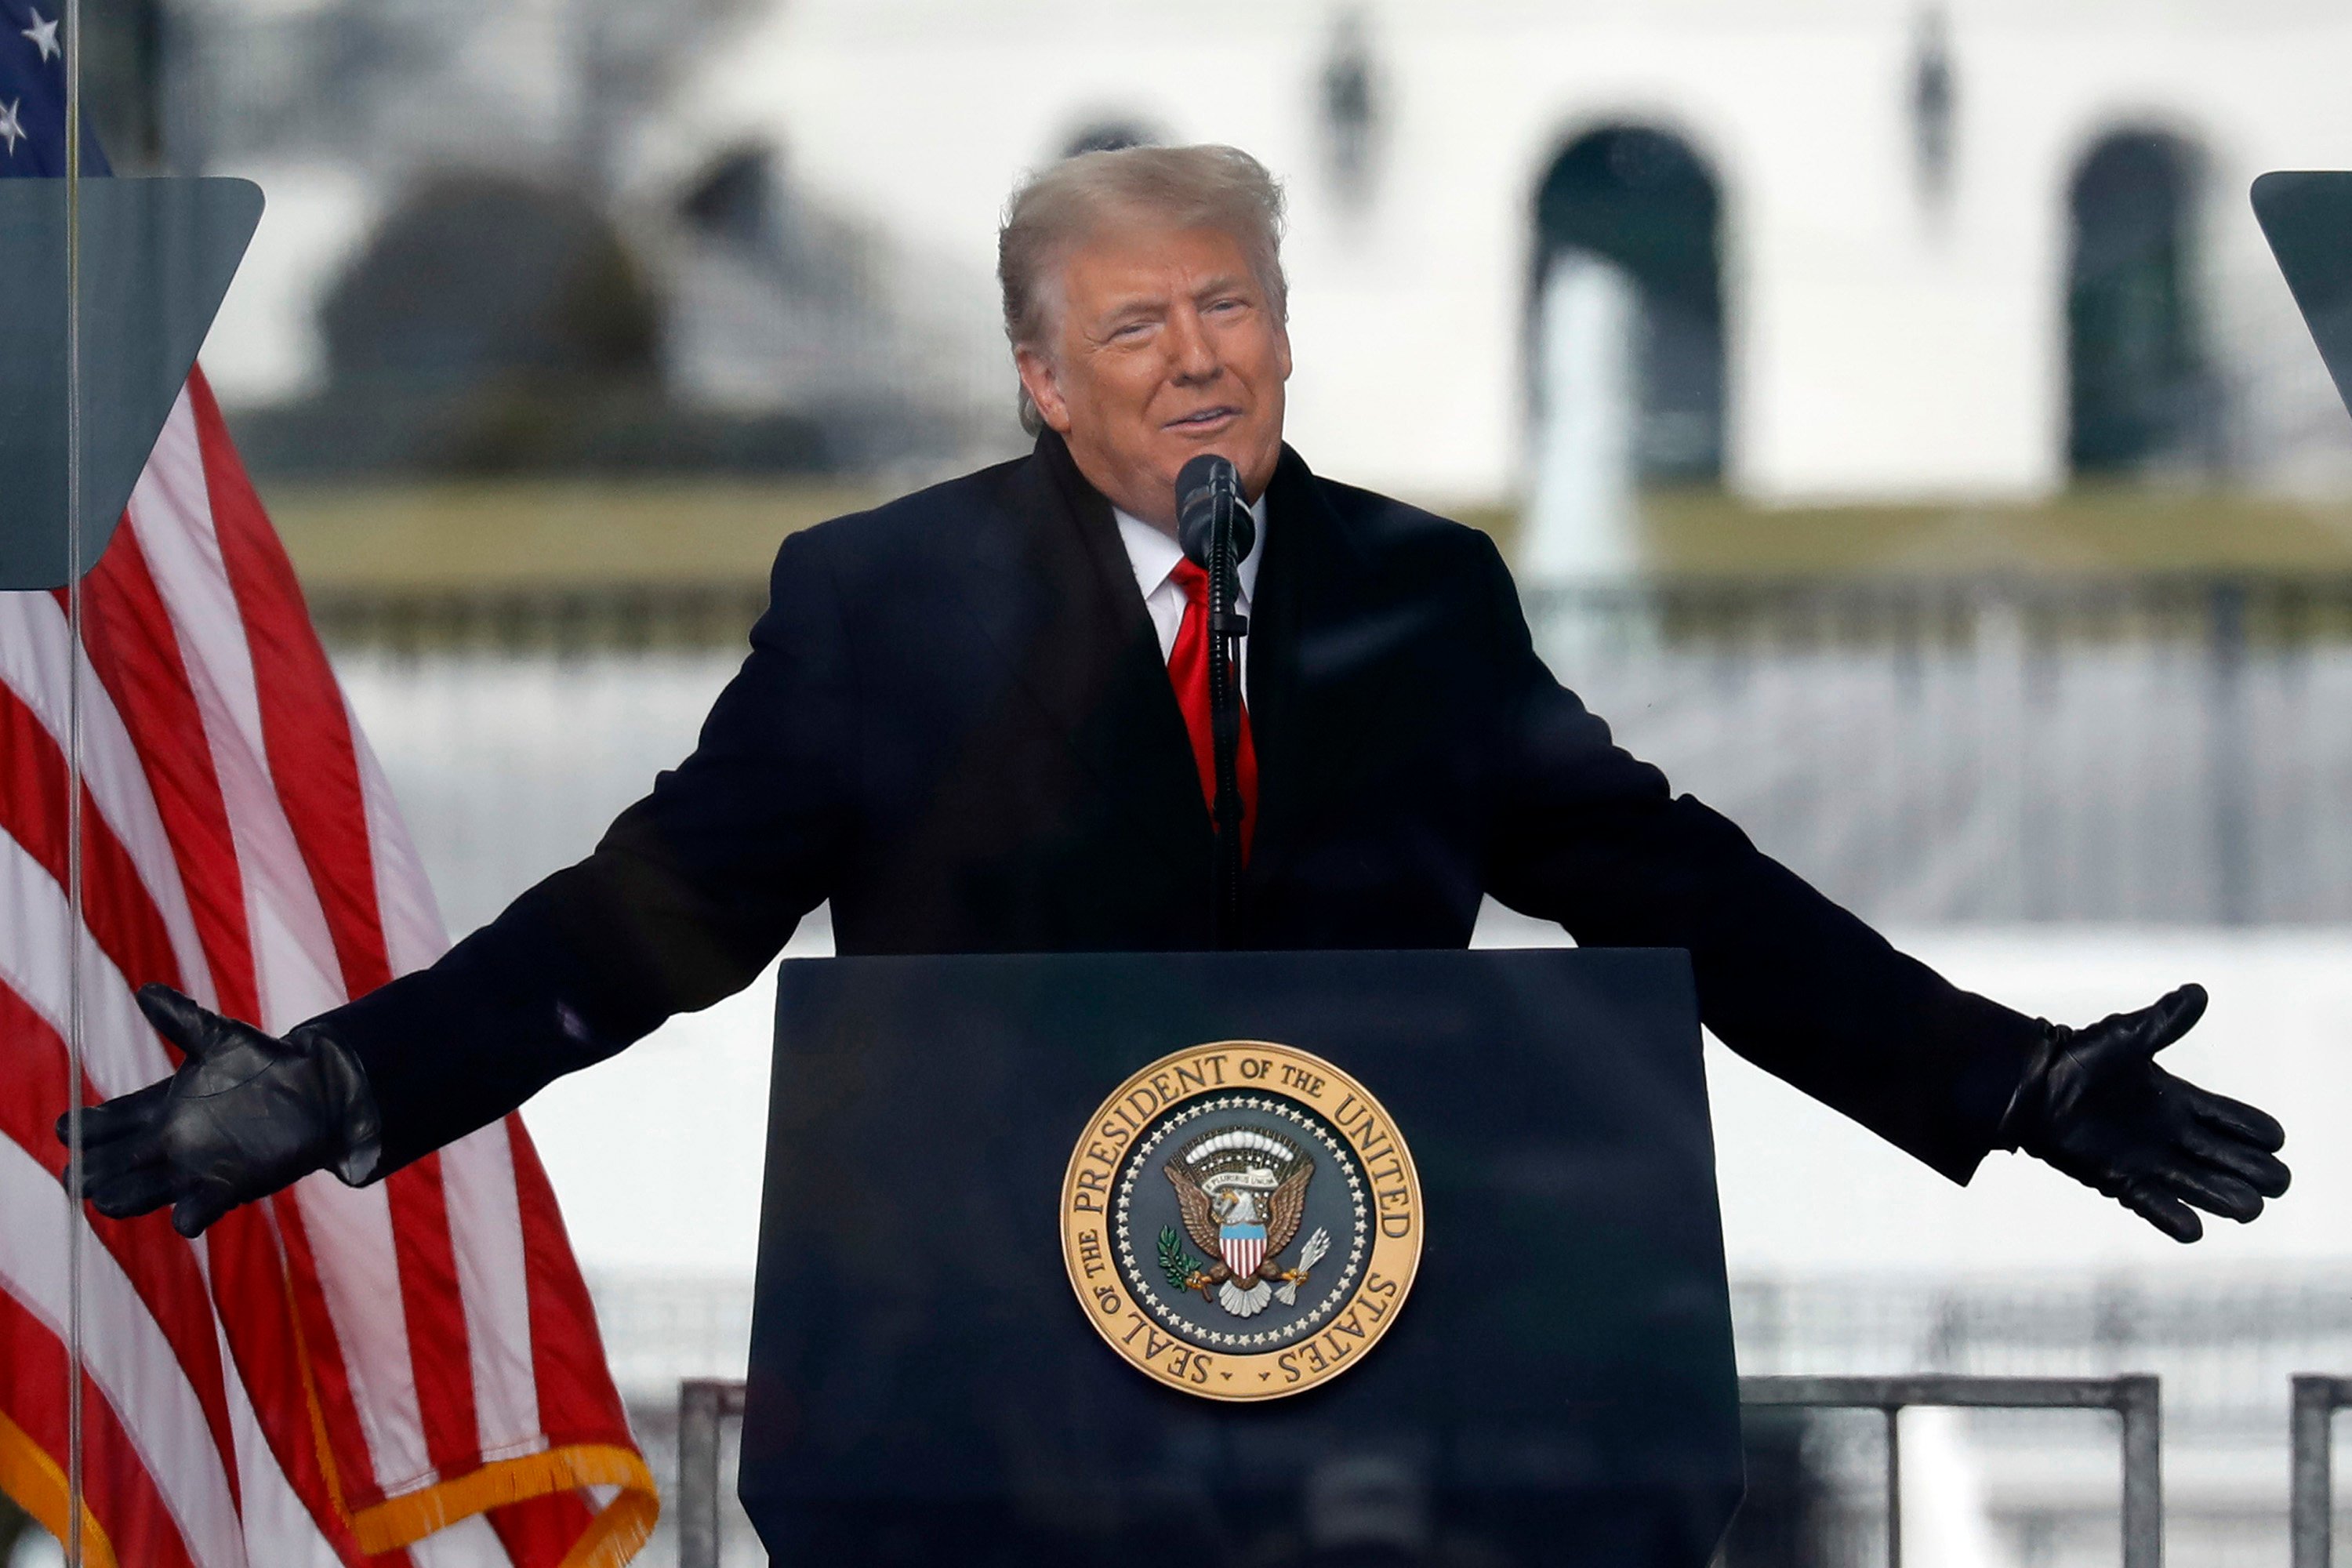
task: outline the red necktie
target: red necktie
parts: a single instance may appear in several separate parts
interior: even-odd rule
[[[1186,558],[1174,568],[1173,577],[1186,595],[1186,606],[1167,667],[1190,737],[1205,801],[1213,813],[1216,783],[1211,717],[1208,618],[1208,578],[1204,568]],[[1236,780],[1242,805],[1241,845],[1245,862],[1252,844],[1257,799],[1257,769],[1246,703],[1243,703],[1235,763]]]

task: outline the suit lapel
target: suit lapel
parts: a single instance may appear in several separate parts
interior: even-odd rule
[[[1032,458],[1014,470],[1006,512],[973,531],[971,565],[964,576],[966,606],[1009,664],[1020,683],[1062,731],[1098,785],[1112,795],[1143,842],[1186,874],[1197,870],[1205,889],[1213,836],[1182,721],[1151,625],[1108,502],[1079,475],[1058,437],[1047,432]]]
[[[1254,598],[1249,656],[1252,731],[1259,766],[1258,821],[1244,886],[1257,888],[1275,879],[1313,823],[1317,802],[1347,770],[1359,747],[1375,738],[1355,724],[1331,724],[1326,700],[1349,672],[1332,631],[1346,626],[1355,598],[1355,549],[1303,460],[1286,446],[1269,489],[1267,550]]]

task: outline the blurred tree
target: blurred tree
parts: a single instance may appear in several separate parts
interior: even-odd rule
[[[720,242],[754,251],[777,247],[780,226],[774,160],[769,149],[756,144],[743,144],[729,148],[711,159],[678,201],[679,216],[697,231]]]
[[[561,393],[656,379],[659,334],[658,311],[640,269],[602,212],[578,193],[508,175],[455,173],[429,178],[398,206],[332,289],[321,314],[331,378],[340,385],[373,385],[398,391],[459,392],[495,384]]]
[[[1635,439],[1636,463],[1644,479],[1711,483],[1721,477],[1724,421],[1724,326],[1720,277],[1719,201],[1716,181],[1688,144],[1668,132],[1642,126],[1612,126],[1581,135],[1558,156],[1538,191],[1533,301],[1561,251],[1585,250],[1625,270],[1638,288],[1642,313],[1638,352],[1640,405]]]
[[[247,447],[262,467],[397,467],[486,471],[539,468],[636,467],[700,455],[734,438],[723,431],[682,428],[662,399],[659,310],[643,272],[599,207],[578,191],[506,174],[463,173],[430,176],[394,209],[333,286],[320,310],[331,384],[320,398],[255,423]],[[808,461],[807,444],[794,437],[793,467]]]

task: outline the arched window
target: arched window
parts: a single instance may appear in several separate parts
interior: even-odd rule
[[[2220,456],[2221,412],[2218,387],[2205,356],[2197,301],[2193,222],[2197,161],[2190,146],[2163,132],[2130,130],[2098,140],[2078,166],[2069,189],[2072,233],[2067,300],[2070,459],[2076,473],[2098,474],[2210,464]]]
[[[1559,265],[1565,258],[1584,257],[1621,273],[1631,295],[1631,458],[1639,479],[1654,481],[1714,483],[1721,474],[1724,423],[1724,327],[1720,275],[1719,201],[1716,181],[1696,153],[1680,137],[1652,128],[1629,124],[1595,130],[1569,144],[1552,163],[1537,192],[1532,328],[1541,321],[1546,285],[1567,275]],[[1538,354],[1538,404],[1545,397]]]

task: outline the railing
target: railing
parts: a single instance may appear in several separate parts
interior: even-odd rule
[[[2291,1568],[2328,1568],[2332,1545],[2332,1417],[2337,1410],[2352,1405],[2352,1378],[2301,1373],[2292,1378],[2290,1528],[2291,1531]]]
[[[1886,1444],[1885,1500],[1889,1568],[1901,1568],[1902,1535],[1899,1416],[1902,1409],[1917,1406],[2017,1409],[2109,1409],[2121,1417],[2124,1477],[2122,1522],[2124,1568],[2161,1568],[2163,1538],[2159,1384],[2154,1375],[2129,1375],[2109,1379],[1920,1375],[1895,1377],[1750,1377],[1740,1380],[1741,1403],[1745,1408],[1780,1407],[1865,1409],[1883,1412]]]
[[[1929,583],[1657,583],[1602,590],[1530,590],[1526,604],[1538,644],[1559,677],[1615,727],[1619,738],[1836,900],[1879,924],[2063,921],[2223,924],[2352,921],[2352,582],[2248,579],[2064,582],[1976,579]],[[556,590],[487,588],[460,595],[316,594],[313,606],[454,916],[485,920],[532,880],[585,851],[614,815],[691,748],[697,721],[738,664],[763,595],[756,583]]]
[[[1886,1500],[1889,1568],[1900,1568],[1902,1549],[1899,1414],[1905,1408],[1922,1406],[2015,1409],[2106,1409],[2121,1417],[2123,1460],[2123,1568],[2161,1568],[2163,1538],[2159,1384],[2155,1376],[2129,1375],[2108,1379],[1920,1375],[1897,1377],[1748,1377],[1739,1381],[1743,1407],[1881,1410],[1886,1423]],[[719,1568],[722,1423],[743,1415],[745,1385],[739,1381],[697,1379],[680,1384],[678,1482],[675,1506],[679,1533],[679,1568]],[[2320,1557],[2304,1556],[2304,1385],[2326,1384],[2326,1396],[2341,1405],[2351,1382],[2298,1377],[2296,1386],[2296,1568],[2324,1568],[2326,1558],[2326,1426],[2319,1419]]]
[[[719,1568],[721,1529],[720,1497],[722,1426],[727,1419],[742,1417],[746,1385],[739,1380],[694,1379],[681,1383],[678,1434],[679,1474],[675,1505],[679,1543],[678,1568]]]

